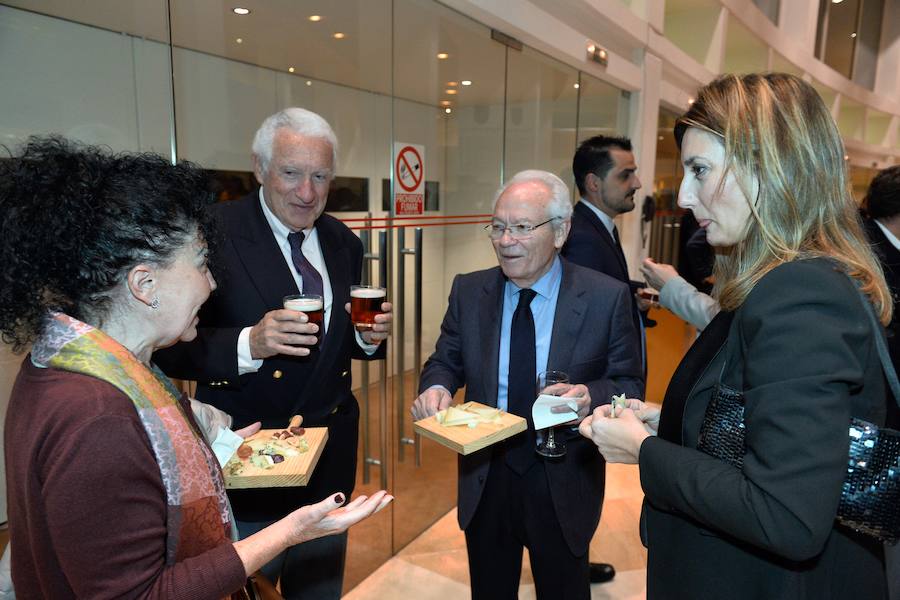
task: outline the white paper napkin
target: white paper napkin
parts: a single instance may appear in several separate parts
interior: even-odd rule
[[[536,400],[532,408],[532,415],[535,429],[542,429],[571,421],[578,418],[576,401],[572,398],[564,398],[546,394],[542,394]],[[562,412],[552,412],[553,407],[567,407],[569,410]]]

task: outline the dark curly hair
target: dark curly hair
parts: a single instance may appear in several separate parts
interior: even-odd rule
[[[887,219],[900,214],[900,165],[895,165],[879,172],[872,181],[866,195],[864,204],[871,219]]]
[[[57,136],[31,138],[9,158],[0,163],[0,335],[18,352],[41,334],[49,310],[61,311],[83,321],[101,325],[109,314],[116,286],[123,282],[127,272],[141,261],[167,266],[176,251],[192,241],[195,232],[210,245],[215,241],[214,224],[207,208],[212,199],[208,180],[202,169],[185,161],[175,165],[156,154],[115,154],[98,147],[79,144]]]

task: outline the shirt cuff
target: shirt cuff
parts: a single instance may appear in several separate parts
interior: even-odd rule
[[[238,374],[241,375],[257,372],[262,367],[264,359],[253,359],[251,354],[250,345],[250,335],[251,327],[245,327],[239,335],[237,344]]]
[[[356,340],[361,349],[368,355],[370,356],[374,354],[378,348],[380,344],[369,344],[364,341],[359,331],[354,331]]]

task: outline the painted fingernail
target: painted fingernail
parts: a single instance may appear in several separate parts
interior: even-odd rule
[[[334,499],[335,503],[339,505],[343,504],[345,499],[343,494],[340,493],[335,495]]]

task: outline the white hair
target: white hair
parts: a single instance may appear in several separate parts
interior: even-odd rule
[[[573,207],[570,199],[571,195],[568,187],[563,180],[556,175],[547,171],[531,169],[522,171],[516,174],[500,187],[495,195],[493,203],[494,208],[500,196],[512,185],[527,182],[535,182],[543,185],[552,193],[547,214],[548,218],[554,219],[553,225],[554,229],[560,228],[565,221],[571,218]]]
[[[266,171],[271,160],[275,134],[278,129],[287,128],[297,134],[309,137],[322,138],[329,142],[332,148],[332,157],[335,170],[337,165],[337,139],[333,130],[327,121],[318,114],[303,108],[292,107],[281,110],[265,119],[255,134],[252,145],[252,151],[259,161],[263,171]]]

